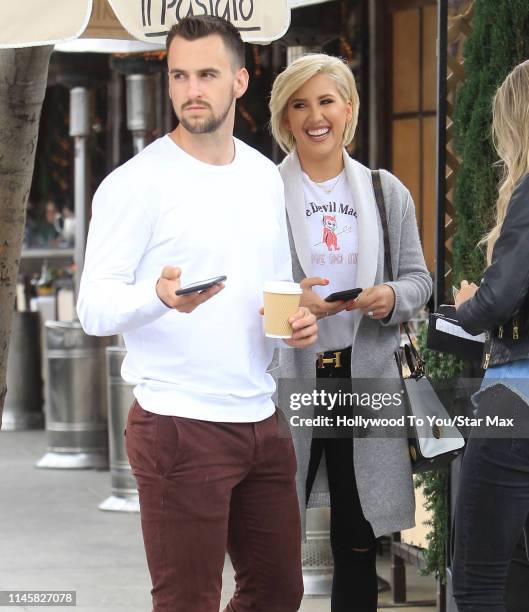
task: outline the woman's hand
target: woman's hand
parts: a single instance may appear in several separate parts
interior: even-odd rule
[[[468,283],[465,279],[461,283],[460,289],[455,298],[455,304],[456,310],[462,304],[472,298],[478,289],[478,286],[474,283]]]
[[[346,305],[344,301],[332,302],[327,302],[321,298],[311,288],[317,285],[321,286],[325,286],[329,284],[329,280],[317,277],[313,277],[303,279],[300,284],[303,291],[300,303],[300,306],[306,307],[319,319],[337,314],[345,309]]]
[[[360,309],[363,313],[373,319],[384,319],[392,312],[395,305],[395,295],[393,289],[388,285],[383,284],[367,288],[351,303],[350,301],[347,305],[348,310]]]

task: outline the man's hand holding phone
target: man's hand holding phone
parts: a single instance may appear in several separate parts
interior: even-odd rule
[[[156,285],[156,292],[159,298],[167,307],[183,313],[190,313],[198,306],[211,298],[222,290],[226,286],[222,282],[202,291],[197,291],[183,295],[177,296],[176,293],[181,287],[181,268],[170,266],[165,266]]]

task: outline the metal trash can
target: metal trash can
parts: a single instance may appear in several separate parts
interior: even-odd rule
[[[2,431],[16,431],[32,429],[41,429],[44,422],[41,365],[40,325],[39,312],[14,312],[7,364],[7,392],[2,419]]]
[[[35,467],[41,468],[80,469],[87,468],[104,469],[108,467],[107,421],[104,349],[109,340],[86,335],[78,321],[69,322],[47,321],[45,324],[48,372],[48,378],[46,388],[46,428],[48,444],[48,451]]]
[[[307,541],[302,544],[302,567],[305,596],[323,596],[328,597],[331,593],[333,573],[333,559],[330,541],[330,508],[308,508],[306,516],[306,527]]]
[[[106,347],[106,363],[108,398],[108,424],[110,459],[111,483],[111,496],[99,505],[99,509],[106,511],[139,512],[139,499],[135,480],[128,459],[125,445],[124,432],[130,407],[134,400],[132,391],[133,385],[126,383],[122,378],[120,373],[122,363],[127,351],[124,347],[118,346]]]

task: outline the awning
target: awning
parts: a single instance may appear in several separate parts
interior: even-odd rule
[[[0,48],[34,46],[60,43],[82,38],[137,40],[149,43],[163,44],[168,28],[187,15],[213,14],[229,19],[239,29],[244,40],[248,42],[265,43],[281,38],[286,32],[290,24],[290,9],[327,2],[332,0],[23,0],[0,0]]]
[[[87,53],[126,54],[135,53],[158,52],[165,49],[165,45],[154,44],[133,40],[106,39],[96,38],[83,38],[85,37],[56,44],[54,50],[59,52],[76,53]]]
[[[23,0],[1,0],[0,5],[0,48],[46,45],[73,40],[80,37],[101,38],[134,39],[150,43],[163,43],[169,27],[187,15],[213,14],[229,19],[239,29],[245,41],[261,43],[270,42],[283,36],[290,24],[290,9],[288,0]]]
[[[299,8],[312,5],[320,4],[332,1],[335,1],[333,0],[288,0],[289,7],[292,9]]]

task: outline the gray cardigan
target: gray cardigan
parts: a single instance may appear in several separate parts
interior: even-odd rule
[[[395,308],[389,320],[372,320],[355,310],[352,350],[352,378],[398,378],[398,372],[393,355],[400,342],[399,324],[408,320],[427,302],[432,290],[432,281],[425,264],[416,222],[414,204],[409,192],[398,179],[386,171],[380,171],[386,206],[390,244],[395,282],[388,282],[395,292]],[[354,439],[354,467],[361,505],[365,517],[371,524],[376,537],[414,527],[415,500],[407,441],[402,438],[367,438]],[[344,149],[345,170],[357,213],[359,248],[356,286],[364,288],[383,283],[384,247],[382,229],[372,187],[370,170],[349,157]],[[304,216],[305,205],[300,164],[296,152],[289,154],[279,168],[284,182],[294,280],[298,282],[303,278],[313,276],[311,265],[311,251]],[[280,350],[280,366],[277,372],[279,378],[315,378],[315,352],[311,349],[299,350],[284,348]],[[292,432],[298,465],[296,478],[303,530],[305,535],[305,487],[310,453],[311,435],[306,428],[293,428]],[[309,508],[329,505],[328,482],[323,459],[308,504]],[[280,406],[286,414],[288,407]]]

